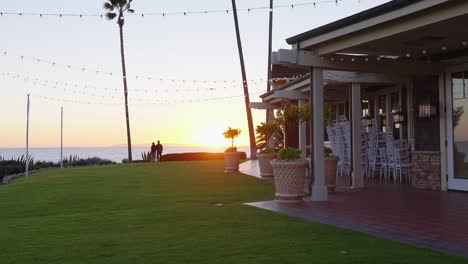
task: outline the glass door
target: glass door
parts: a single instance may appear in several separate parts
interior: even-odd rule
[[[447,125],[448,131],[447,135],[448,141],[448,170],[449,174],[448,181],[448,188],[454,190],[468,191],[468,71],[460,71],[456,72],[449,72],[447,75]]]

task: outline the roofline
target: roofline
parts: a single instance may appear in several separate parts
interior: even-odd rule
[[[291,45],[295,44],[300,42],[323,34],[328,33],[346,26],[364,21],[374,17],[380,16],[380,15],[397,10],[424,0],[393,0],[393,1],[386,3],[350,16],[311,30],[286,39],[286,42]]]
[[[272,94],[276,91],[282,90],[294,85],[303,81],[310,78],[310,73],[306,74],[302,77],[298,78],[291,82],[283,86],[278,89],[275,89],[267,92],[259,96],[259,97],[263,99],[264,98]]]

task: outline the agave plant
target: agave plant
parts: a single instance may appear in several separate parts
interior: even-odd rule
[[[141,155],[143,161],[150,162],[151,160],[151,152],[147,151],[149,152],[142,152]]]

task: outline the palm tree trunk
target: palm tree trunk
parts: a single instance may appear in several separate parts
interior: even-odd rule
[[[251,113],[249,93],[246,74],[242,47],[238,22],[236,4],[235,0],[232,0],[233,13],[237,39],[238,49],[241,67],[243,82],[243,86],[244,92],[247,117],[249,133],[250,143],[250,152],[251,150],[250,157],[251,159],[255,160],[257,159],[256,154],[256,145],[254,131],[252,113]]]
[[[269,31],[268,52],[268,58],[267,79],[267,92],[271,90],[272,83],[271,79],[272,75],[272,67],[271,63],[272,59],[271,53],[272,55],[272,45],[273,25],[273,0],[270,0],[269,24]],[[273,114],[273,110],[266,110],[266,122],[268,122],[272,121],[274,116]],[[268,142],[267,141],[267,146],[269,146]]]
[[[120,34],[121,56],[122,67],[123,79],[124,88],[125,108],[126,121],[127,133],[128,155],[128,159],[130,163],[132,160],[132,149],[131,144],[130,123],[129,119],[128,102],[128,98],[127,79],[125,61],[124,49],[123,34],[123,25],[119,23]]]

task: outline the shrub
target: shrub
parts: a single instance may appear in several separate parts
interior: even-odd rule
[[[279,159],[285,161],[297,161],[301,160],[301,153],[300,149],[294,148],[288,148],[284,149],[281,149],[278,153]]]
[[[15,160],[3,160],[1,161],[0,162],[0,179],[3,179],[3,177],[10,175],[21,173],[25,172],[25,165],[23,162]]]
[[[147,151],[149,152],[143,152],[141,153],[142,161],[146,162],[150,162],[151,160],[151,152]]]
[[[224,133],[223,131],[223,136],[227,139],[231,139],[231,147],[226,150],[226,152],[233,152],[237,151],[237,148],[234,147],[234,139],[240,135],[241,134],[241,130],[239,129],[234,129],[230,127],[228,127],[228,128]]]
[[[324,153],[325,157],[331,156],[333,152],[331,148],[327,147],[324,148]]]

